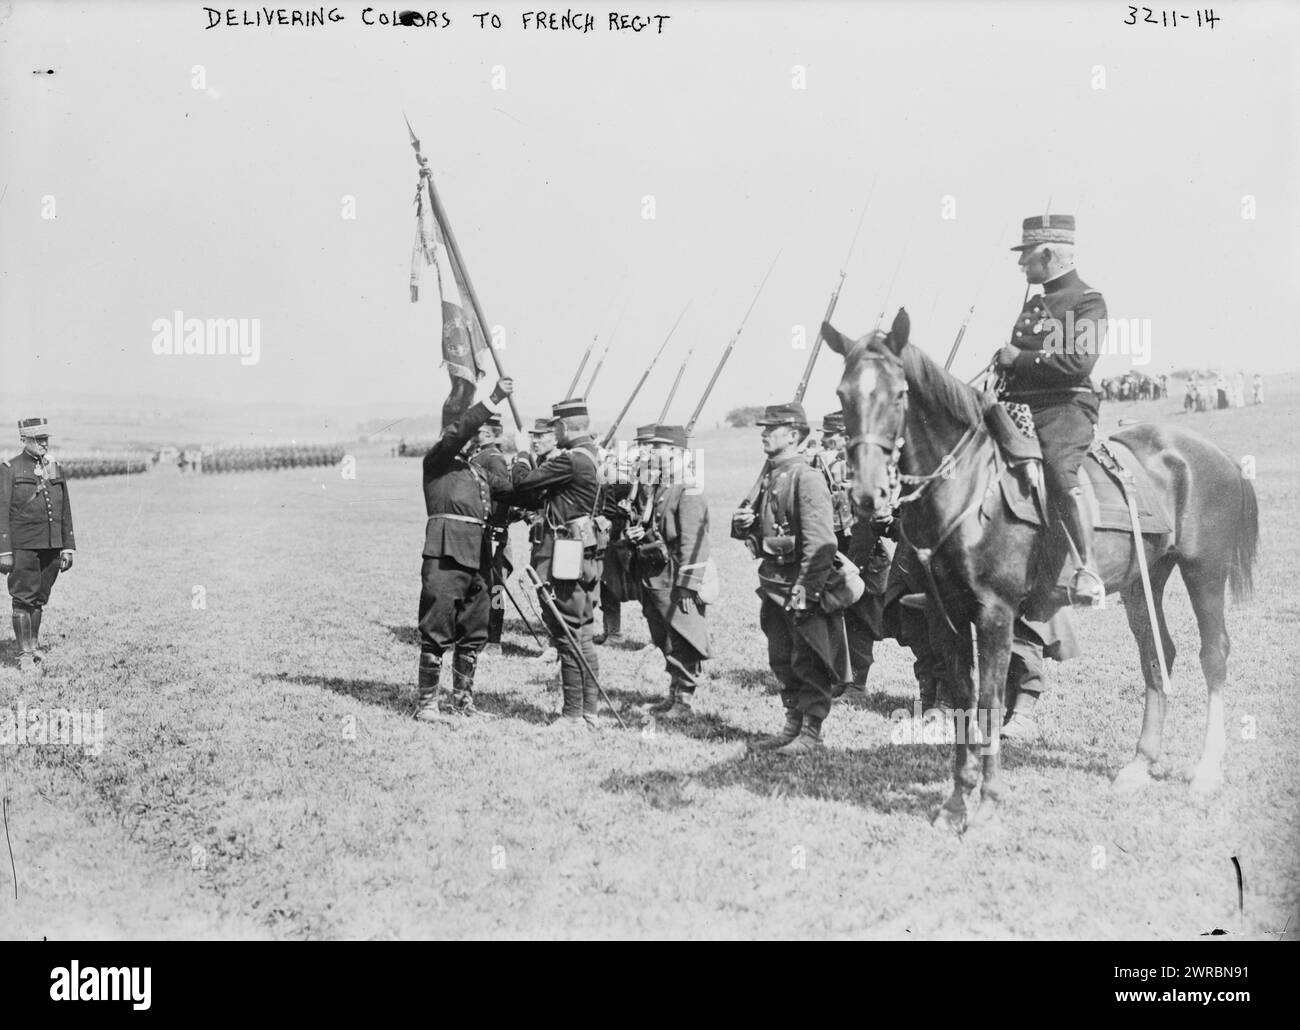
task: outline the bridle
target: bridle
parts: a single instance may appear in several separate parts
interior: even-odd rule
[[[848,454],[857,445],[880,447],[888,455],[887,470],[891,486],[890,506],[893,510],[920,499],[936,481],[951,479],[964,452],[986,431],[982,422],[967,428],[956,444],[941,458],[934,472],[922,475],[904,475],[898,468],[905,441],[904,433],[908,408],[908,387],[905,379],[895,398],[889,434],[867,433],[850,436],[846,448]],[[907,539],[906,524],[900,519],[902,536],[914,550],[927,579],[929,595],[933,598],[944,621],[955,636],[958,632],[942,600],[942,594],[931,567],[934,553],[969,516],[981,507],[987,491],[976,488],[973,503],[963,504],[959,514],[947,522],[929,547],[921,547]],[[885,363],[886,355],[865,353],[859,359]],[[903,483],[915,487],[907,495],[900,495]]]
[[[888,454],[887,469],[892,488],[890,502],[893,508],[919,500],[935,481],[951,479],[961,454],[979,435],[979,426],[969,427],[953,448],[942,458],[934,472],[922,475],[901,474],[899,463],[905,443],[904,431],[908,407],[908,387],[905,380],[894,401],[891,432],[887,435],[872,433],[856,434],[847,439],[846,454],[859,445],[879,447]],[[885,355],[864,353],[859,359],[884,363],[888,360]],[[909,493],[901,496],[901,488],[904,484],[916,487]]]

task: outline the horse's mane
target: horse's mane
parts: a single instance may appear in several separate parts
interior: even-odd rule
[[[903,346],[899,357],[911,390],[925,397],[927,404],[937,405],[956,421],[968,427],[979,425],[992,402],[985,395],[957,379],[939,366],[915,345]],[[878,340],[873,340],[867,345],[871,349],[889,349],[883,344],[883,336]]]

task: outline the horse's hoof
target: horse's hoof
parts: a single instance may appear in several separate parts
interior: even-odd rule
[[[946,807],[942,807],[933,815],[932,826],[955,836],[961,835],[966,827],[966,817],[964,811],[955,811]]]
[[[963,837],[964,841],[971,843],[990,843],[1000,838],[1004,827],[999,810],[996,806],[986,803],[981,803],[973,817],[969,820]]]
[[[1189,771],[1189,788],[1192,793],[1201,796],[1207,796],[1216,792],[1223,785],[1223,775],[1221,769],[1215,768],[1204,768],[1197,766]]]
[[[1135,760],[1126,765],[1115,777],[1112,783],[1112,789],[1118,793],[1129,793],[1147,786],[1152,782],[1148,764],[1142,760]]]

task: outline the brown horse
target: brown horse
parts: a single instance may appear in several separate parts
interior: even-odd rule
[[[1024,603],[1049,597],[1061,564],[1059,547],[1038,528],[1002,512],[985,523],[979,517],[980,501],[1003,465],[983,417],[992,400],[948,375],[908,340],[911,323],[901,308],[888,334],[877,331],[853,342],[825,323],[824,340],[846,360],[838,392],[847,424],[853,502],[864,513],[890,504],[892,471],[912,490],[903,500],[902,527],[907,539],[931,560],[932,621],[949,635],[949,677],[957,710],[953,793],[934,817],[935,825],[961,832],[967,827],[967,802],[978,785],[981,799],[970,825],[993,821],[997,814],[1001,714],[1014,622]],[[1253,489],[1231,456],[1191,431],[1144,423],[1114,436],[1130,449],[1149,472],[1172,519],[1172,534],[1142,536],[1168,672],[1176,654],[1162,610],[1162,592],[1176,566],[1189,592],[1201,636],[1200,660],[1208,688],[1207,724],[1202,756],[1190,774],[1192,789],[1207,793],[1221,785],[1225,740],[1223,694],[1229,645],[1224,616],[1226,583],[1237,600],[1250,596],[1258,532],[1258,510]],[[1150,768],[1160,758],[1166,701],[1131,532],[1096,531],[1096,559],[1108,592],[1119,592],[1139,649],[1146,688],[1144,717],[1135,757],[1116,775],[1115,786],[1128,790],[1150,781]],[[976,625],[980,676],[978,710],[972,704],[970,623]]]

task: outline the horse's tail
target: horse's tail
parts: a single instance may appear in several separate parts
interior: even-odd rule
[[[1229,571],[1230,588],[1234,602],[1248,601],[1253,595],[1253,566],[1256,559],[1258,540],[1258,505],[1252,482],[1243,476],[1240,480],[1241,490],[1239,518],[1232,543],[1232,556]]]

